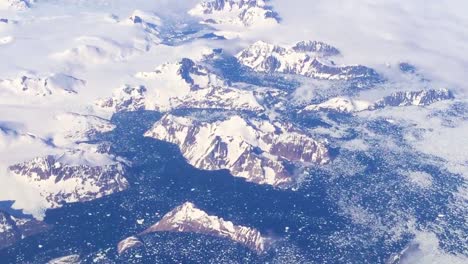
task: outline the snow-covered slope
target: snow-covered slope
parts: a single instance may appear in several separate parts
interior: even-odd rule
[[[263,184],[279,185],[291,183],[294,175],[287,168],[286,163],[314,163],[323,164],[329,161],[328,149],[322,144],[310,138],[307,134],[295,129],[289,124],[276,122],[272,123],[268,121],[257,119],[245,119],[240,116],[233,116],[225,120],[208,122],[193,119],[185,117],[178,117],[167,114],[153,126],[153,128],[146,132],[145,136],[173,143],[179,146],[185,158],[194,166],[201,169],[214,170],[227,169],[235,176],[243,177],[248,181]]]
[[[85,81],[63,73],[58,73],[47,76],[37,76],[28,74],[20,76],[14,79],[0,79],[0,93],[3,94],[8,93],[22,96],[24,95],[42,97],[54,95],[60,95],[73,93],[77,93],[86,86],[86,82]]]
[[[419,106],[424,106],[432,104],[439,101],[448,100],[455,98],[453,94],[449,89],[430,89],[428,90],[415,91],[403,92],[397,92],[383,98],[374,103],[371,107],[371,109],[375,109],[382,108],[389,106],[412,106],[410,105]]]
[[[135,48],[138,48],[144,50],[149,50],[152,45],[156,45],[162,42],[160,35],[161,35],[161,29],[163,25],[162,19],[158,16],[152,13],[146,12],[139,10],[135,10],[130,16],[129,18],[121,22],[121,24],[132,27],[136,27],[142,31],[142,35],[141,39],[137,39],[134,44]]]
[[[47,201],[49,208],[55,208],[59,207],[64,203],[88,201],[125,190],[129,185],[127,181],[124,177],[124,170],[122,165],[117,163],[109,165],[94,166],[82,164],[68,164],[67,160],[68,156],[66,155],[59,157],[51,156],[36,158],[30,161],[10,166],[9,169],[12,174],[24,181],[31,186],[37,188],[43,198]]]
[[[106,120],[93,116],[70,113],[57,115],[55,124],[51,128],[54,132],[48,144],[53,146],[53,155],[40,156],[24,162],[20,162],[9,166],[9,174],[18,181],[37,190],[49,208],[57,208],[63,203],[83,201],[88,201],[117,192],[124,190],[128,187],[128,183],[124,176],[124,167],[121,161],[108,153],[109,147],[106,143],[92,144],[86,142],[95,139],[97,134],[111,131],[115,127]]]
[[[453,93],[447,89],[429,89],[429,90],[397,92],[378,100],[372,103],[372,102],[350,98],[340,97],[332,98],[322,103],[309,105],[299,112],[320,111],[333,111],[345,113],[361,112],[367,110],[375,110],[387,107],[419,106],[426,106],[441,101],[454,99]]]
[[[271,44],[262,41],[258,41],[253,44],[236,55],[237,58],[240,63],[258,72],[269,73],[280,73],[301,75],[312,78],[330,80],[340,80],[344,81],[353,80],[367,80],[374,81],[380,79],[379,75],[373,70],[364,66],[357,65],[355,66],[336,66],[326,61],[324,57],[335,55],[339,52],[334,48],[326,44],[318,42],[300,42],[291,47],[283,47]]]
[[[146,45],[142,47],[136,47],[134,42],[128,43],[123,43],[116,40],[100,37],[90,36],[81,36],[75,39],[76,46],[57,53],[53,54],[53,58],[71,64],[85,65],[96,64],[103,64],[111,62],[119,62],[124,61],[133,56],[141,52],[146,51]]]
[[[357,112],[367,110],[372,103],[366,101],[360,100],[355,100],[350,98],[342,97],[335,97],[337,98],[332,98],[322,103],[310,105],[304,108],[301,112],[314,111],[321,111],[326,110],[347,113]]]
[[[186,232],[197,233],[215,236],[232,240],[258,252],[263,252],[268,244],[268,239],[255,229],[248,227],[237,225],[216,216],[210,215],[203,211],[195,207],[193,203],[187,202],[175,208],[164,216],[161,220],[154,225],[150,227],[139,235],[143,235],[158,232]]]
[[[37,221],[33,219],[25,218],[21,218],[15,217],[5,212],[0,211],[0,249],[7,247],[24,238],[35,234],[39,233],[48,229],[48,227],[45,223]]]
[[[67,147],[73,146],[73,144],[77,144],[95,139],[98,134],[112,131],[116,127],[109,122],[109,121],[99,117],[90,115],[85,115],[74,113],[64,113],[56,116],[55,118],[57,121],[57,128],[53,137],[53,142],[56,146]]]
[[[189,11],[189,14],[202,18],[205,23],[212,24],[230,25],[252,27],[250,26],[273,25],[279,23],[279,15],[268,6],[265,0],[208,0],[200,3],[196,7]]]
[[[161,111],[166,111],[179,108],[203,108],[237,110],[260,111],[264,108],[257,102],[253,92],[239,89],[232,87],[218,76],[202,66],[189,59],[182,59],[180,62],[163,64],[151,72],[140,72],[135,75],[146,85],[142,86],[126,86],[114,92],[113,97],[106,99],[97,101],[98,106],[116,111],[154,110]]]

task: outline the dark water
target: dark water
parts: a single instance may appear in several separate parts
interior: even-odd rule
[[[390,241],[386,232],[378,234],[366,225],[357,225],[340,213],[339,201],[355,199],[390,225],[400,218],[392,219],[391,213],[396,209],[416,215],[419,225],[424,226],[434,221],[439,212],[450,214],[445,206],[451,198],[451,190],[460,184],[460,180],[436,167],[413,161],[419,159],[415,155],[406,157],[400,164],[407,170],[418,169],[441,177],[434,177],[434,184],[437,188],[428,193],[408,188],[387,161],[390,154],[400,159],[401,153],[349,153],[342,151],[339,155],[347,155],[367,166],[363,173],[350,177],[332,178],[324,169],[312,170],[310,180],[296,191],[276,189],[268,186],[252,184],[231,176],[227,171],[201,171],[187,164],[176,146],[142,136],[162,115],[155,112],[139,112],[135,113],[121,113],[113,117],[112,121],[118,128],[110,134],[103,135],[101,139],[112,143],[114,154],[127,158],[132,164],[126,176],[132,186],[126,191],[87,203],[68,204],[62,208],[48,211],[44,221],[55,227],[49,232],[25,239],[13,247],[0,251],[1,263],[43,263],[55,257],[79,253],[88,263],[104,250],[109,261],[119,263],[264,263],[268,262],[285,263],[384,263],[390,254],[404,248],[412,238],[411,234],[404,234],[399,240]],[[117,257],[115,247],[121,239],[138,233],[158,221],[166,212],[189,200],[203,210],[238,224],[256,228],[264,234],[276,238],[276,243],[264,255],[258,255],[239,245],[226,240],[201,235],[161,233],[145,237],[146,249],[140,249],[132,256]],[[391,129],[394,137],[400,137],[400,131],[376,122],[367,125],[378,133],[386,133]],[[146,220],[142,226],[137,224],[137,218]]]

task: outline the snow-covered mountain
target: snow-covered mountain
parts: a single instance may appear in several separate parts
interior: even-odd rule
[[[359,112],[367,110],[375,110],[387,107],[421,106],[426,106],[441,101],[454,99],[453,93],[447,89],[429,89],[429,90],[397,92],[373,102],[344,97],[337,97],[329,99],[322,103],[309,105],[304,108],[300,111],[301,113],[313,111],[332,111],[344,113],[348,113]]]
[[[113,97],[96,102],[98,106],[116,111],[154,110],[161,111],[168,111],[173,109],[188,108],[200,108],[257,111],[263,110],[263,108],[258,102],[253,92],[232,87],[225,81],[205,67],[197,64],[193,61],[189,59],[183,59],[176,63],[169,63],[161,65],[151,72],[140,72],[135,75],[146,85],[136,86],[126,86],[114,92]]]
[[[353,80],[358,80],[375,81],[380,79],[379,75],[372,69],[361,65],[351,66],[337,66],[332,63],[327,61],[325,57],[338,54],[338,50],[326,44],[319,42],[300,42],[291,47],[283,47],[271,44],[262,41],[258,41],[253,44],[236,55],[238,62],[258,72],[269,73],[278,73],[302,75],[308,77],[319,79],[348,81]]]
[[[47,76],[38,76],[27,74],[14,79],[0,79],[0,85],[1,93],[5,93],[7,91],[14,94],[43,97],[56,94],[60,95],[77,93],[86,86],[86,82],[85,81],[63,73],[58,73]]]
[[[308,53],[323,57],[332,56],[336,56],[340,54],[340,51],[336,48],[330,45],[323,42],[317,41],[301,41],[297,43],[290,49],[291,49],[296,52],[301,53]]]
[[[9,169],[10,173],[18,179],[25,182],[32,187],[37,188],[41,195],[46,201],[49,208],[55,208],[60,207],[62,203],[67,203],[88,201],[122,191],[128,188],[129,184],[124,177],[124,169],[122,165],[118,163],[106,165],[69,164],[67,159],[71,158],[67,155],[61,156],[53,156],[39,157],[29,161],[10,166]]]
[[[15,217],[5,212],[0,211],[0,249],[7,247],[24,238],[41,232],[46,230],[49,228],[45,223],[32,219]]]
[[[74,113],[64,113],[56,116],[55,118],[58,124],[54,135],[52,139],[54,145],[62,147],[73,147],[74,144],[78,144],[92,140],[99,134],[112,131],[115,127],[109,121],[99,117],[91,115],[85,115]]]
[[[279,21],[279,15],[268,6],[266,0],[208,0],[200,3],[196,7],[189,11],[190,15],[199,17],[203,19],[204,23],[211,24],[231,25],[251,27],[251,26],[270,25],[276,25]]]
[[[159,232],[186,232],[197,233],[215,236],[232,240],[258,252],[263,252],[268,244],[269,239],[263,236],[258,230],[248,227],[236,225],[232,222],[223,219],[216,216],[210,215],[204,211],[199,209],[192,202],[187,202],[175,208],[164,216],[161,220],[141,233],[140,235],[144,235]]]
[[[163,24],[162,19],[156,15],[152,13],[146,12],[139,10],[135,10],[128,19],[122,21],[122,24],[132,26],[136,26],[140,28],[145,34],[142,42],[149,42],[144,44],[146,45],[145,49],[148,50],[152,44],[158,44],[162,41],[160,37],[161,31]]]
[[[186,117],[179,117],[167,114],[153,126],[153,128],[146,132],[145,136],[169,142],[178,145],[182,153],[189,163],[200,169],[213,170],[227,169],[235,176],[242,177],[249,181],[261,184],[281,185],[291,183],[293,179],[293,173],[287,169],[286,163],[298,163],[302,164],[311,163],[325,164],[330,160],[327,148],[321,143],[312,139],[306,134],[296,129],[290,124],[263,120],[251,118],[245,119],[240,116],[232,116],[225,120],[211,121],[201,121]]]
[[[300,112],[317,111],[333,111],[345,113],[359,112],[360,111],[366,110],[370,107],[371,103],[366,101],[360,100],[355,100],[350,98],[344,97],[336,97],[328,100],[319,104],[315,104],[309,105]]]
[[[130,41],[125,41],[125,42],[115,39],[84,35],[75,39],[76,46],[54,54],[51,56],[56,59],[56,60],[75,65],[90,65],[94,64],[97,65],[112,62],[120,62],[125,61],[134,56],[142,53],[148,50],[148,41],[145,39],[141,39],[135,38]]]
[[[389,106],[424,106],[432,104],[439,101],[448,100],[455,98],[453,94],[449,89],[430,89],[428,90],[415,91],[401,92],[397,92],[383,98],[374,103],[369,109],[374,109],[383,108]]]
[[[111,131],[115,128],[109,121],[93,116],[70,113],[57,115],[54,132],[49,143],[53,149],[53,154],[37,157],[27,161],[14,164],[9,166],[9,173],[17,180],[37,190],[49,208],[57,208],[63,203],[88,201],[117,192],[125,190],[129,185],[124,176],[124,162],[109,154],[109,147],[107,143],[94,144],[87,142],[94,139],[97,134]]]

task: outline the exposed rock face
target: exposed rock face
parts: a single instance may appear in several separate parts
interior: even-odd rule
[[[128,250],[138,247],[143,246],[143,244],[138,237],[132,236],[131,236],[119,242],[117,246],[117,250],[119,255],[124,253]]]
[[[67,164],[67,156],[58,157],[50,156],[36,158],[30,161],[10,166],[9,171],[15,176],[40,190],[41,195],[46,199],[50,208],[55,208],[60,207],[62,203],[81,202],[88,201],[125,190],[130,185],[124,177],[124,170],[122,165],[118,163],[114,164],[99,166],[93,166],[84,164],[80,165],[73,165]]]
[[[262,41],[258,41],[246,49],[235,55],[240,63],[258,72],[269,73],[274,73],[295,74],[318,79],[347,81],[356,80],[376,82],[380,80],[380,76],[373,70],[364,66],[336,66],[330,63],[323,62],[323,58],[329,56],[338,54],[338,50],[328,45],[318,42],[298,42],[295,46],[287,48],[266,43]]]
[[[268,241],[267,237],[262,236],[260,232],[255,229],[243,226],[235,225],[234,223],[225,220],[216,216],[209,215],[205,212],[195,207],[193,203],[187,202],[182,205],[174,209],[165,215],[159,222],[145,230],[141,235],[144,235],[156,232],[187,232],[203,234],[230,239],[258,252],[263,252],[266,248]]]
[[[379,101],[375,102],[371,109],[383,108],[387,106],[408,106],[412,105],[417,106],[424,106],[432,104],[439,101],[454,99],[453,93],[447,89],[431,89],[429,90],[416,91],[406,92],[398,92],[391,95],[383,98]]]
[[[171,115],[166,115],[161,119],[144,136],[154,138],[176,144],[180,147],[182,153],[189,163],[198,168],[210,170],[228,169],[234,175],[255,183],[276,185],[289,184],[292,180],[292,173],[286,168],[288,163],[314,163],[323,164],[329,161],[328,149],[322,144],[312,139],[304,133],[293,128],[290,124],[273,123],[263,120],[250,119],[246,120],[239,116],[234,116],[222,121],[205,122],[183,117],[178,117]]]
[[[44,199],[44,208],[55,208],[60,207],[62,203],[81,202],[88,201],[125,190],[129,185],[124,176],[124,161],[110,154],[109,144],[105,142],[93,143],[92,140],[96,140],[98,134],[111,131],[115,128],[109,121],[95,116],[72,113],[67,113],[56,116],[57,123],[50,124],[55,127],[53,137],[46,142],[52,146],[51,155],[37,157],[26,161],[10,165],[8,169],[9,174],[17,180],[28,185],[37,190]]]
[[[374,110],[389,107],[418,106],[426,106],[440,101],[449,100],[454,98],[453,94],[448,89],[432,89],[428,90],[411,92],[397,92],[383,98],[373,103],[366,101],[349,98],[340,97],[332,98],[322,103],[309,105],[299,112],[320,111],[334,111],[344,113],[350,113],[368,110]]]
[[[82,263],[79,255],[68,255],[70,256],[66,256],[57,258],[51,260],[46,264],[78,264]]]
[[[55,94],[76,93],[86,85],[86,82],[69,75],[63,74],[53,74],[49,76],[45,77],[32,76],[26,75],[21,76],[15,79],[10,79],[0,80],[0,87],[10,91],[16,94],[25,94],[33,96],[49,96]]]
[[[11,215],[5,212],[0,211],[0,249],[11,246],[16,242],[26,237],[34,235],[44,231],[50,228],[44,223],[33,219],[23,218],[18,218]]]
[[[144,86],[140,86],[134,87],[128,85],[116,90],[111,98],[96,101],[97,105],[103,108],[112,109],[117,112],[122,111],[134,111],[143,110],[146,108],[145,103],[145,98],[147,90]]]
[[[206,68],[189,59],[184,59],[179,62],[166,64],[157,67],[155,71],[149,72],[140,72],[135,75],[148,85],[144,86],[132,87],[127,86],[116,91],[112,98],[101,100],[97,102],[99,106],[117,111],[155,110],[160,111],[167,111],[175,109],[188,108],[217,109],[257,111],[264,110],[258,102],[253,92],[236,88],[229,87],[229,84]]]
[[[205,23],[216,24],[239,25],[248,27],[269,24],[275,24],[279,23],[279,15],[275,12],[267,5],[265,0],[212,0],[208,1],[204,1],[188,12],[192,15],[203,18]]]
[[[302,41],[297,43],[291,48],[291,49],[295,51],[295,52],[304,53],[312,53],[319,54],[322,56],[332,56],[339,55],[340,51],[336,48],[323,42],[315,41]]]

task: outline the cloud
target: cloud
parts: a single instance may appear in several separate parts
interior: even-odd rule
[[[465,12],[468,8],[468,2],[461,0],[442,2],[435,0],[416,0],[412,1],[394,0],[383,1],[375,0],[358,0],[354,1],[338,0],[301,0],[289,1],[273,0],[272,3],[283,19],[281,25],[272,31],[266,30],[262,35],[263,39],[281,43],[289,43],[305,39],[311,39],[322,40],[334,45],[344,53],[343,62],[364,64],[376,67],[384,67],[386,63],[396,63],[402,61],[409,61],[422,69],[426,75],[442,84],[456,87],[459,92],[466,94],[468,90],[468,77],[464,73],[468,71],[468,19]]]
[[[434,233],[426,232],[417,232],[415,238],[412,242],[409,248],[403,255],[401,259],[401,264],[414,264],[437,263],[443,263],[460,264],[467,263],[468,259],[466,256],[460,256],[446,253],[439,248],[439,241],[437,237]]]

